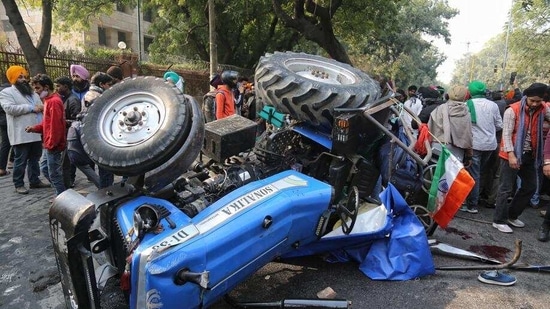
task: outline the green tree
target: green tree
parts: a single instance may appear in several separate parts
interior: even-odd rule
[[[395,13],[401,0],[371,0],[366,6],[364,1],[321,0],[317,1],[307,0],[290,1],[274,0],[256,0],[253,4],[249,1],[220,1],[216,2],[216,29],[218,36],[217,45],[220,63],[228,63],[251,68],[264,53],[279,50],[298,50],[306,52],[322,53],[341,62],[351,63],[347,51],[352,41],[341,40],[341,35],[345,39],[355,39],[350,33],[359,33],[362,37],[366,32],[371,35],[389,28],[395,21]],[[162,54],[184,54],[191,59],[208,60],[208,21],[207,10],[204,1],[190,0],[175,2],[167,0],[153,0],[150,4],[159,15],[159,20],[154,23],[152,29],[155,39],[151,50],[159,59]]]
[[[456,64],[455,70],[452,77],[451,84],[457,84],[466,85],[473,80],[479,80],[485,83],[488,89],[496,90],[506,88],[505,79],[506,74],[503,70],[503,64],[505,56],[505,34],[501,33],[486,43],[481,51],[467,54],[461,59]]]
[[[52,16],[53,2],[54,1],[48,0],[41,1],[42,15],[42,30],[36,45],[35,46],[26,27],[23,19],[19,10],[18,5],[15,0],[2,0],[7,15],[10,23],[14,29],[20,46],[28,63],[30,72],[31,74],[45,72],[44,56],[45,56],[49,46],[51,38],[51,32],[53,24]]]
[[[449,39],[445,21],[456,14],[444,1],[436,0],[370,0],[366,3],[360,0],[297,0],[293,1],[269,0],[244,1],[240,0],[216,0],[216,30],[218,34],[217,47],[221,62],[251,69],[263,54],[279,50],[291,50],[323,54],[343,62],[351,63],[353,59],[373,71],[391,75],[395,79],[405,82],[421,79],[426,80],[435,78],[435,69],[443,61],[442,57],[424,37],[428,36]],[[188,59],[209,60],[208,22],[207,6],[204,0],[152,0],[144,3],[144,9],[152,9],[157,15],[150,30],[155,39],[150,50],[153,60],[170,62],[168,55],[183,55]],[[43,32],[35,48],[25,28],[14,0],[3,0],[12,15],[20,19],[12,19],[25,54],[33,71],[43,71],[43,57],[47,51],[52,25],[52,12],[55,13],[56,28],[71,30],[86,29],[91,19],[102,14],[110,14],[114,8],[113,3],[105,0],[78,1],[64,0],[43,0],[35,3],[44,7]],[[123,4],[136,5],[134,0],[119,0]]]
[[[445,42],[450,43],[450,34],[447,28],[447,21],[456,15],[458,11],[448,6],[447,1],[427,0],[414,0],[403,3],[396,16],[397,20],[389,30],[382,29],[370,36],[361,38],[361,41],[356,43],[352,52],[354,59],[363,59],[360,67],[364,70],[378,74],[387,74],[394,80],[399,87],[406,87],[412,84],[423,85],[436,83],[437,67],[442,64],[446,57],[432,45],[433,39],[442,38]]]
[[[294,1],[272,0],[257,0],[251,5],[250,1],[216,1],[216,27],[219,62],[252,68],[262,54],[279,50],[292,50],[326,55],[342,62],[351,63],[372,73],[387,74],[404,82],[435,80],[437,66],[445,59],[424,37],[441,37],[448,41],[449,37],[446,21],[457,14],[445,1],[433,0],[394,1],[378,0],[363,1],[357,0],[300,0]],[[209,60],[208,29],[208,16],[205,1],[187,0],[176,2],[168,0],[154,0],[148,3],[159,14],[151,30],[156,39],[150,48],[154,61],[170,61],[168,55],[173,54],[184,55],[189,59]]]
[[[220,63],[231,64],[248,68],[252,68],[261,56],[268,50],[290,50],[301,40],[297,32],[286,30],[279,20],[273,13],[273,9],[269,0],[257,0],[252,2],[248,1],[217,1],[215,7],[216,15],[217,49]],[[183,55],[188,59],[209,61],[209,47],[208,10],[206,1],[198,0],[188,0],[176,2],[169,0],[153,0],[146,4],[146,9],[153,9],[159,15],[154,21],[150,30],[155,39],[149,50],[155,62],[172,61],[167,55]]]
[[[484,81],[490,89],[510,89],[509,79],[511,72],[517,72],[516,79],[520,87],[524,88],[535,81],[549,83],[550,71],[547,62],[550,51],[550,7],[547,0],[523,0],[514,2],[511,11],[511,25],[508,32],[508,26],[497,36],[488,42],[480,52],[466,55],[463,59],[459,60],[452,78],[453,83],[466,84],[473,79]],[[506,43],[508,36],[508,45]],[[495,65],[497,70],[495,74]]]
[[[31,74],[46,72],[44,58],[50,45],[54,16],[57,25],[61,27],[65,25],[65,29],[76,30],[85,29],[88,25],[90,19],[101,14],[109,14],[114,10],[113,1],[101,0],[73,1],[71,0],[31,0],[28,2],[12,0],[2,0],[7,15],[10,23],[14,29],[20,46],[26,58],[29,68]],[[40,8],[42,12],[41,31],[36,44],[33,42],[20,12],[20,7]],[[132,4],[134,0],[120,0],[119,2],[125,4]]]
[[[273,8],[275,13],[283,22],[286,27],[296,30],[306,39],[315,43],[320,47],[332,58],[342,62],[352,64],[348,52],[349,46],[342,42],[352,44],[359,37],[374,37],[385,31],[394,32],[398,29],[393,25],[397,22],[396,15],[402,1],[398,0],[391,1],[383,0],[370,0],[367,4],[363,1],[321,0],[315,1],[307,0],[288,1],[272,0]]]
[[[510,32],[509,47],[510,60],[508,62],[508,68],[512,71],[517,71],[519,77],[525,77],[525,82],[529,82],[536,81],[548,83],[550,78],[550,70],[548,64],[550,53],[550,6],[546,0],[523,0],[521,1],[515,1],[512,10],[512,31]]]

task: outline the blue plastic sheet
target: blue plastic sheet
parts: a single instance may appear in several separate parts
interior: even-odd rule
[[[378,240],[373,243],[365,257],[360,263],[360,270],[364,272],[368,277],[374,280],[408,280],[436,273],[425,230],[422,224],[397,190],[390,184],[380,195],[382,202],[387,205],[391,205],[394,213],[393,222],[393,228],[388,238]],[[349,252],[351,256],[357,257],[356,252]]]
[[[331,253],[326,259],[327,262],[342,262],[355,261],[361,264],[359,269],[372,280],[408,280],[436,273],[425,230],[422,224],[394,186],[390,184],[380,195],[381,201],[388,211],[386,224],[375,232],[344,235],[336,237],[324,238],[312,243],[303,246],[282,256],[282,259],[324,253]]]

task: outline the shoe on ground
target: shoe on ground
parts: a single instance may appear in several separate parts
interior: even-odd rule
[[[511,220],[513,219],[508,219],[507,223],[513,226],[518,228],[522,228],[526,226],[525,225],[521,220],[517,219]]]
[[[27,194],[29,193],[28,189],[27,189],[24,187],[18,187],[14,189],[16,190],[15,191],[19,194]]]
[[[541,226],[537,234],[537,239],[538,241],[547,242],[550,238],[550,229]]]
[[[461,211],[470,213],[475,214],[479,212],[477,208],[469,208],[466,206],[462,206],[460,209]]]
[[[485,208],[489,208],[493,209],[496,208],[496,204],[494,203],[489,203],[487,202],[484,204]]]
[[[540,210],[539,214],[541,217],[545,217],[546,216],[546,212],[548,211],[544,210]]]
[[[531,208],[538,209],[540,206],[540,204],[538,203],[535,204],[531,202],[529,203]]]
[[[492,226],[501,232],[506,233],[513,233],[513,230],[506,224],[501,224],[493,223]]]
[[[516,283],[516,278],[513,276],[506,274],[500,272],[495,270],[490,270],[492,271],[487,271],[483,272],[478,276],[478,280],[484,283],[503,286],[510,286]]]
[[[550,238],[550,228],[540,227],[537,234],[537,240],[538,240],[542,242],[547,242]]]
[[[37,182],[39,183],[31,184],[28,186],[32,189],[47,188],[51,188],[51,186],[52,185],[41,182]]]

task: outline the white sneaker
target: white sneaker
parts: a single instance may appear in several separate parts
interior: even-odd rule
[[[513,226],[519,228],[525,227],[525,224],[521,221],[518,219],[513,220],[509,219],[508,218],[508,223]]]
[[[497,229],[501,232],[506,233],[513,233],[513,230],[506,224],[501,224],[493,223],[492,226]]]

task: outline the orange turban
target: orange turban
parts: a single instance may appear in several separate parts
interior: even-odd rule
[[[29,75],[28,74],[26,70],[26,69],[21,66],[11,66],[7,69],[6,74],[6,76],[10,84],[14,85],[21,74],[23,74],[25,76]]]

